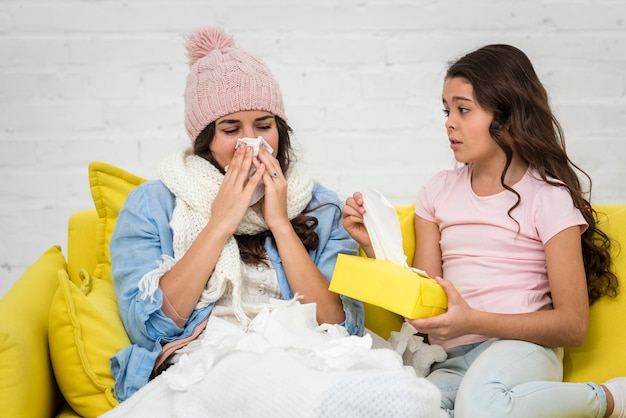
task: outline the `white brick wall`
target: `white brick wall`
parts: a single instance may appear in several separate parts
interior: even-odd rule
[[[447,61],[486,43],[513,43],[527,52],[548,89],[556,111],[566,131],[569,154],[594,178],[594,203],[626,203],[626,142],[623,138],[626,121],[626,3],[622,0],[528,0],[523,2],[483,1],[359,0],[322,0],[306,3],[296,0],[177,1],[173,0],[0,0],[0,296],[5,292],[31,262],[52,244],[66,245],[66,221],[73,211],[92,207],[86,169],[91,160],[107,161],[146,177],[154,177],[156,164],[165,154],[187,143],[182,123],[182,97],[186,67],[181,35],[198,26],[223,25],[239,44],[262,57],[273,70],[282,87],[290,123],[295,130],[302,162],[316,178],[344,196],[367,185],[382,190],[394,204],[410,204],[421,184],[436,171],[453,166],[444,131],[440,100],[442,77]]]

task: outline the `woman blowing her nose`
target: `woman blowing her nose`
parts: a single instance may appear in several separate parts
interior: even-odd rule
[[[341,324],[349,334],[361,334],[363,330],[363,304],[328,291],[328,285],[338,253],[357,254],[357,245],[341,226],[340,218],[341,202],[335,193],[316,183],[299,168],[294,158],[280,89],[269,70],[261,60],[236,45],[221,29],[205,28],[193,32],[185,39],[190,68],[185,89],[185,127],[192,145],[189,149],[173,153],[160,164],[160,178],[141,185],[131,193],[119,215],[111,243],[112,270],[120,313],[132,343],[112,359],[116,396],[122,402],[178,360],[183,347],[189,351],[198,344],[210,318],[220,318],[245,330],[257,313],[273,299],[291,300],[298,296],[301,304],[314,303],[317,323]]]

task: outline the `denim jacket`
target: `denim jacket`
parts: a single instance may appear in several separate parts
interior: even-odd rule
[[[181,328],[162,312],[163,294],[158,288],[152,298],[141,299],[138,287],[139,280],[147,273],[156,269],[164,256],[174,257],[173,238],[170,222],[176,199],[161,181],[153,180],[141,185],[131,192],[119,214],[110,245],[113,281],[117,297],[120,315],[132,344],[126,347],[111,358],[111,368],[115,381],[115,395],[121,403],[148,382],[163,344],[190,336],[196,327],[209,316],[214,304],[193,311],[187,323]],[[334,192],[316,183],[307,210],[313,209],[308,214],[319,219],[316,229],[320,242],[318,248],[310,253],[311,258],[325,277],[330,281],[338,253],[357,254],[358,245],[347,233],[341,225],[341,211],[342,203]],[[364,312],[362,302],[341,296],[346,317],[343,325],[351,335],[361,335],[363,331]],[[283,299],[291,299],[293,295],[277,250],[269,237],[265,243],[266,252],[275,269]]]

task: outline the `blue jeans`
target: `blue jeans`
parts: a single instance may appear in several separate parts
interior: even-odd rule
[[[545,347],[524,341],[491,339],[481,343],[465,345],[448,350],[448,360],[434,364],[427,379],[440,389],[442,393],[441,408],[447,410],[451,417],[462,418],[468,417],[497,418],[507,417],[534,418],[569,418],[580,417],[599,418],[603,417],[606,409],[606,397],[601,387],[595,383],[562,383],[563,369],[563,349]]]

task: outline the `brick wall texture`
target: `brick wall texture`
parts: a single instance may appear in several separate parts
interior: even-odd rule
[[[0,0],[0,290],[0,296],[43,251],[55,243],[66,249],[67,219],[74,211],[93,207],[86,169],[90,160],[106,161],[148,178],[156,177],[156,165],[166,154],[189,143],[183,127],[183,91],[187,68],[181,36],[198,26],[223,26],[239,45],[254,52],[269,65],[281,85],[300,160],[316,179],[344,197],[367,186],[383,192],[393,204],[411,204],[420,186],[437,171],[455,166],[445,133],[441,101],[442,78],[448,61],[487,43],[510,43],[526,51],[549,92],[554,110],[564,127],[569,156],[593,178],[593,203],[626,203],[626,140],[626,3],[622,0],[528,0],[523,2],[403,0],[321,0],[306,3],[298,0],[232,1],[180,0]]]

